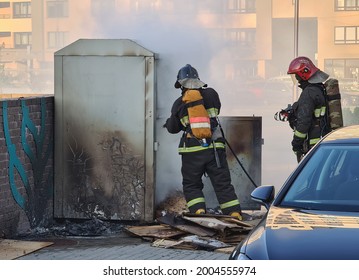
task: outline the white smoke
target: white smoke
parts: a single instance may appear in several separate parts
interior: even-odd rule
[[[115,12],[97,17],[103,19],[96,22],[96,30],[92,32],[92,39],[130,39],[158,55],[157,68],[157,136],[160,141],[157,156],[157,184],[160,190],[156,194],[156,201],[164,199],[170,189],[181,189],[180,157],[177,153],[177,145],[180,135],[171,135],[161,126],[169,115],[172,103],[181,94],[173,86],[179,69],[188,63],[195,67],[198,71],[201,79],[219,92],[222,100],[222,115],[233,116],[262,116],[262,134],[264,141],[262,148],[262,184],[273,184],[278,189],[295,166],[296,162],[290,146],[291,131],[287,123],[281,123],[274,121],[273,114],[287,104],[291,103],[290,96],[284,96],[279,100],[269,96],[264,96],[265,92],[258,95],[247,90],[244,85],[244,81],[240,81],[235,76],[233,80],[226,80],[226,66],[231,64],[235,53],[231,53],[226,47],[226,43],[216,39],[215,31],[204,27],[201,23],[201,18],[199,14],[174,14],[169,15],[160,10],[152,9],[145,12]]]
[[[84,25],[89,27],[78,34],[79,38],[104,39],[130,39],[158,55],[157,65],[157,137],[160,141],[157,156],[157,187],[156,197],[157,203],[165,198],[169,191],[173,189],[181,189],[180,157],[177,153],[177,146],[180,135],[170,135],[162,126],[167,117],[169,117],[172,103],[180,94],[179,90],[174,88],[177,73],[180,68],[188,63],[197,69],[201,80],[217,90],[222,100],[222,116],[262,116],[262,134],[264,141],[262,148],[262,184],[273,184],[278,189],[295,166],[295,158],[290,145],[291,132],[288,124],[275,122],[272,115],[286,104],[291,103],[290,96],[282,95],[279,100],[267,94],[261,85],[258,91],[252,92],[247,89],[244,81],[234,76],[229,80],[227,66],[232,64],[236,53],[231,52],[224,41],[218,39],[217,32],[224,30],[207,28],[202,24],[204,16],[196,13],[184,13],[184,8],[177,14],[173,11],[169,14],[151,5],[152,1],[142,0],[141,5],[147,5],[150,9],[142,10],[106,10],[104,14],[99,10],[96,16],[99,20],[86,24],[90,20],[88,17],[83,19]],[[172,10],[177,11],[176,7]]]

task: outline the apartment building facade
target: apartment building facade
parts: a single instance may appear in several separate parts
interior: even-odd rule
[[[316,62],[319,67],[332,76],[344,80],[358,81],[359,53],[359,0],[321,0],[317,1],[299,0],[299,7],[298,55],[303,55],[308,56]],[[293,37],[287,37],[283,38],[281,34],[286,33],[290,30],[293,30],[292,35],[294,37],[294,23],[293,19],[294,13],[292,1],[276,0],[272,1],[273,9],[272,16],[273,27],[272,46],[282,39],[282,44],[277,47],[273,48],[272,57],[272,64],[276,61],[281,65],[279,57],[283,57],[283,50],[288,49],[291,51],[286,53],[285,61],[288,61],[294,54]]]
[[[112,17],[126,17],[131,16],[134,21],[145,14],[153,14],[154,18],[159,15],[164,19],[178,15],[193,14],[200,25],[211,37],[213,41],[221,41],[232,57],[226,64],[222,78],[228,80],[237,80],[264,79],[285,74],[287,65],[294,55],[294,14],[295,0],[145,0],[138,1],[128,0],[84,0],[80,1],[60,0],[33,0],[29,1],[19,0],[0,0],[0,70],[2,74],[2,89],[9,84],[24,83],[39,91],[51,86],[53,74],[53,56],[54,52],[80,38],[96,38],[96,29],[101,21],[105,21]],[[299,3],[298,54],[311,57],[321,69],[338,78],[354,81],[358,81],[359,57],[359,0],[297,0]]]
[[[27,74],[31,66],[32,59],[31,50],[32,39],[31,14],[31,2],[9,1],[1,1],[0,4],[0,94],[1,92],[1,84],[8,84],[10,83],[14,85],[21,83],[26,83],[30,80]]]

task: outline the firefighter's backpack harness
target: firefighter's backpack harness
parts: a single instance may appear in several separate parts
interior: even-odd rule
[[[189,130],[190,135],[198,139],[202,146],[209,146],[208,139],[212,139],[212,134],[210,118],[208,113],[204,105],[203,98],[199,90],[195,89],[189,89],[183,94],[182,100],[186,105],[188,113],[188,117],[190,132]]]

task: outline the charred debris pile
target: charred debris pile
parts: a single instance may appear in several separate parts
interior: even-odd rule
[[[125,226],[125,231],[132,235],[142,238],[152,243],[152,246],[167,248],[202,250],[226,252],[230,253],[234,246],[240,242],[258,222],[263,215],[261,211],[243,211],[244,220],[240,221],[227,215],[223,215],[218,209],[207,209],[207,214],[197,215],[189,213],[186,207],[186,203],[182,193],[178,191],[167,198],[164,202],[160,204],[156,212],[156,223],[151,225],[137,226]]]
[[[158,207],[156,211],[156,219],[150,223],[143,223],[136,221],[105,221],[95,217],[87,220],[55,220],[50,226],[36,228],[25,234],[19,237],[22,239],[34,239],[54,237],[59,238],[84,237],[84,238],[97,237],[109,237],[125,233],[126,235],[135,237],[151,243],[152,246],[164,248],[183,249],[215,251],[229,253],[249,232],[258,222],[263,215],[262,211],[243,211],[244,220],[240,221],[227,215],[223,215],[218,209],[208,209],[207,214],[195,215],[188,212],[182,192],[177,192],[170,196],[163,202]]]
[[[166,248],[188,249],[197,250],[205,250],[212,251],[216,250],[224,252],[229,251],[245,237],[252,228],[253,224],[238,220],[227,215],[213,214],[194,215],[187,212],[181,213],[166,212],[166,215],[156,218],[157,224],[141,226],[126,226],[125,230],[132,235],[140,237],[148,241],[152,242],[152,246]],[[249,215],[244,215],[248,218],[252,217]]]

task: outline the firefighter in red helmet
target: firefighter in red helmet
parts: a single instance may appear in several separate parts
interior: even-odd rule
[[[181,96],[175,100],[171,110],[171,115],[166,121],[164,125],[171,134],[183,133],[179,144],[178,151],[182,159],[182,177],[183,191],[187,204],[188,208],[191,213],[202,214],[206,213],[206,204],[204,195],[202,191],[204,186],[202,180],[202,178],[206,173],[210,179],[220,206],[222,213],[242,220],[242,216],[240,204],[231,181],[230,173],[226,157],[225,144],[225,140],[222,136],[219,129],[217,117],[220,111],[221,105],[218,93],[214,89],[209,87],[199,79],[197,70],[189,64],[187,64],[179,70],[174,87],[181,90]],[[206,138],[198,137],[194,130],[199,127],[206,129],[210,128],[210,137]],[[191,110],[199,106],[207,117],[202,116],[191,117]],[[192,127],[191,119],[199,120]],[[193,101],[189,100],[191,96],[197,96],[197,99]]]
[[[291,61],[287,73],[291,75],[293,82],[298,83],[298,87],[302,89],[302,91],[297,101],[293,104],[294,114],[294,120],[291,126],[293,128],[294,132],[292,143],[292,149],[296,153],[298,162],[320,139],[330,131],[330,127],[328,121],[328,112],[325,94],[324,82],[328,79],[329,75],[318,69],[308,57],[300,56]]]

